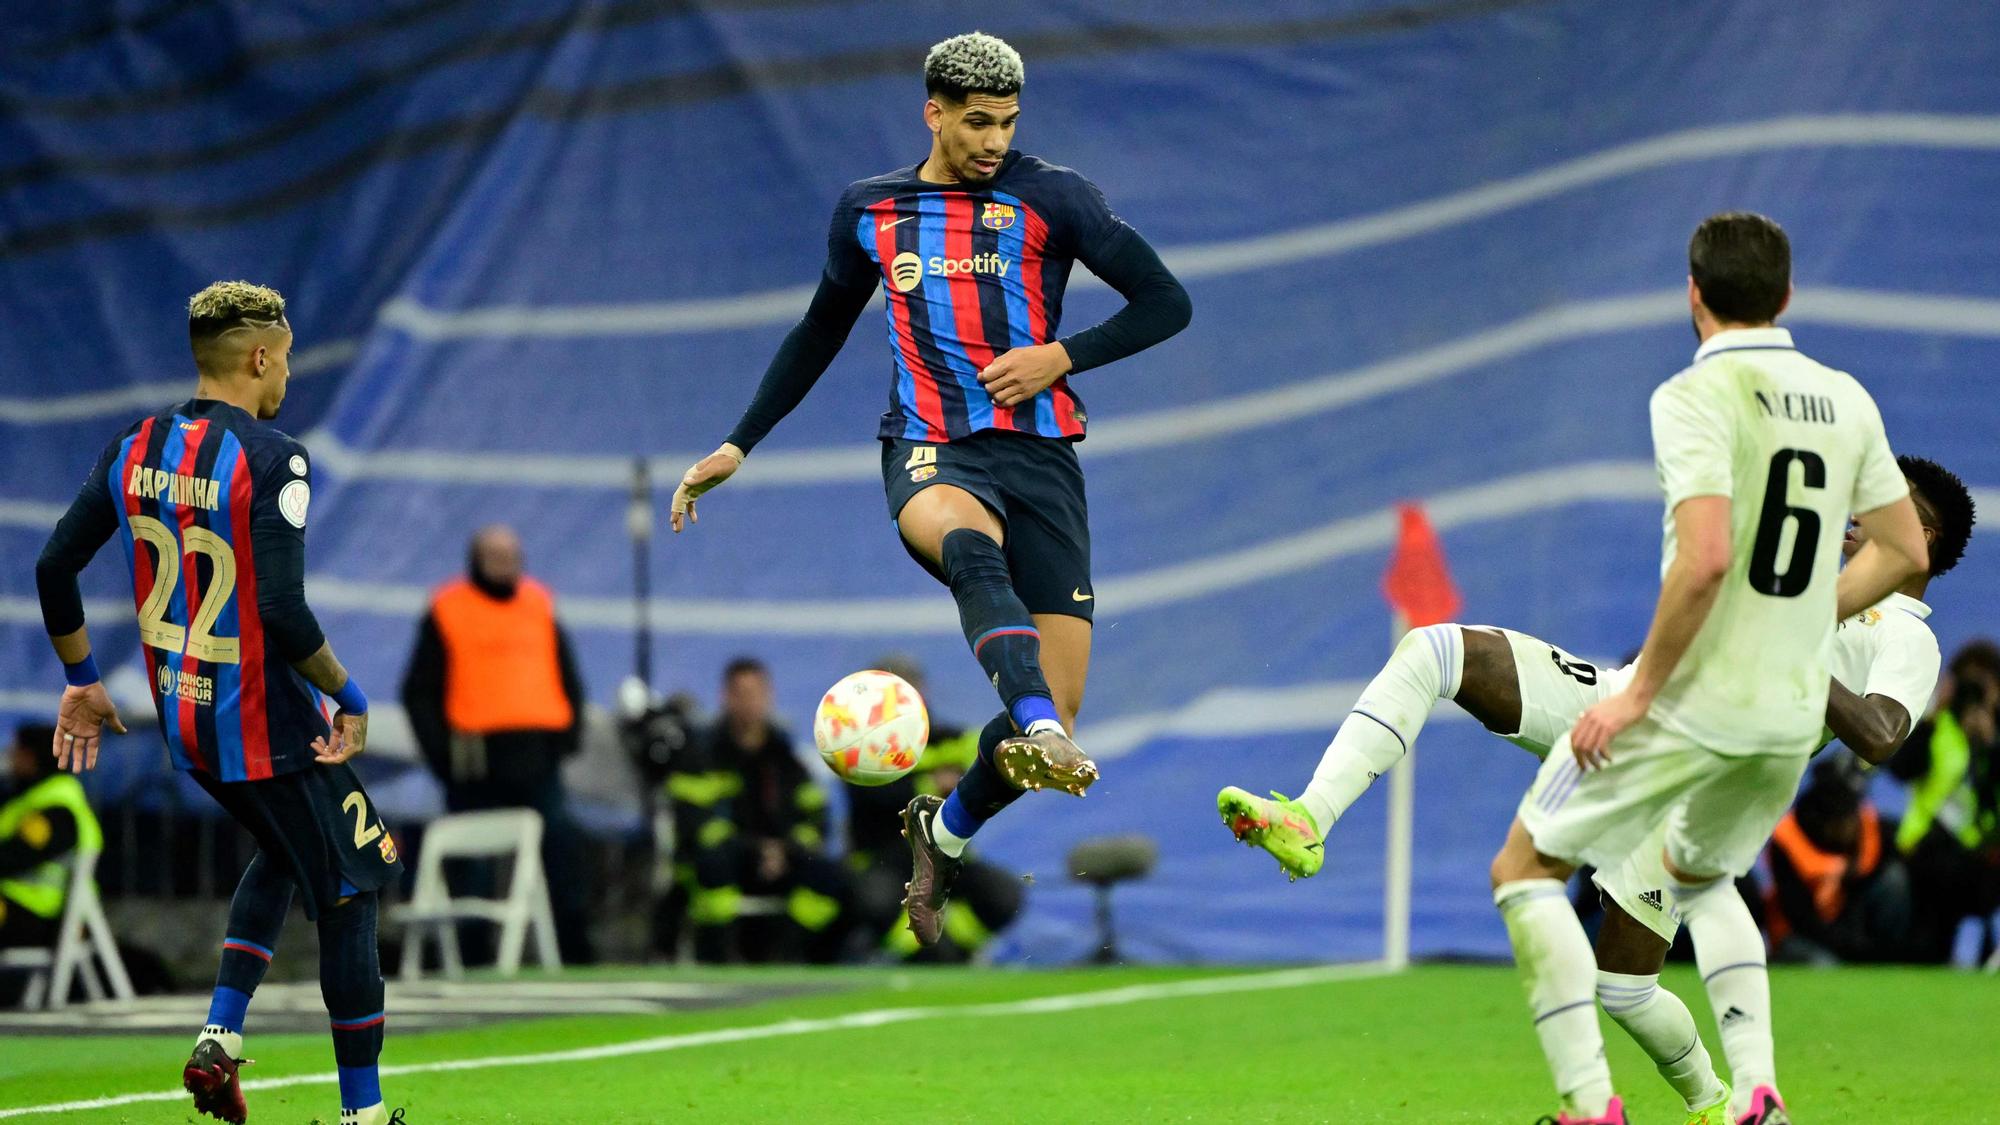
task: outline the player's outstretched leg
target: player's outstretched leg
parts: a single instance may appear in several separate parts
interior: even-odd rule
[[[1402,638],[1388,662],[1363,691],[1326,750],[1310,784],[1295,802],[1275,793],[1270,801],[1233,785],[1218,793],[1218,810],[1237,840],[1269,851],[1293,880],[1319,871],[1323,857],[1320,844],[1337,819],[1380,776],[1402,758],[1439,702],[1458,697],[1467,674],[1469,646],[1478,645],[1481,671],[1475,698],[1461,701],[1493,729],[1518,730],[1520,706],[1512,653],[1505,638],[1494,632],[1443,623],[1411,630]]]
[[[985,822],[1029,789],[1056,788],[1081,796],[1096,779],[1098,769],[1066,733],[1040,662],[1040,631],[1015,587],[990,509],[977,500],[952,488],[934,487],[918,495],[931,505],[922,511],[914,500],[899,515],[899,524],[911,548],[930,558],[929,538],[943,519],[946,528],[936,540],[935,566],[952,590],[967,643],[1008,709],[982,729],[976,759],[944,803],[914,802],[904,811],[912,851],[913,877],[905,892],[911,932],[928,945],[942,933],[943,913],[956,863],[968,840]],[[988,521],[990,529],[965,525],[969,510]]]
[[[1370,785],[1403,757],[1422,729],[1436,705],[1458,694],[1465,661],[1464,630],[1455,623],[1416,628],[1405,634],[1385,666],[1364,689],[1325,752],[1313,778],[1299,799],[1323,834]]]
[[[379,969],[377,933],[378,894],[368,890],[345,898],[323,911],[318,923],[321,948],[320,984],[331,1025],[341,1103],[340,1125],[386,1125],[392,1119],[383,1104],[377,1067],[384,1034],[385,992]]]
[[[995,538],[976,529],[957,528],[943,536],[940,563],[957,603],[965,638],[998,693],[1019,736],[1003,739],[990,754],[983,753],[966,778],[979,785],[969,774],[993,769],[1008,788],[1017,792],[1051,787],[1081,796],[1097,778],[1097,768],[1064,730],[1040,663],[1040,635],[1028,610],[1014,587],[1005,555]]]
[[[1680,899],[1677,904],[1695,947],[1697,963],[1717,1022],[1735,1090],[1730,1105],[1731,1120],[1738,1125],[1789,1125],[1790,1119],[1776,1082],[1771,1007],[1765,942],[1744,900],[1732,885],[1716,885]]]
[[[249,1003],[271,962],[293,896],[294,882],[260,850],[246,867],[233,896],[209,1015],[183,1072],[183,1086],[193,1095],[196,1111],[230,1122],[245,1122],[247,1109],[237,1070],[250,1061],[244,1058],[242,1033]]]

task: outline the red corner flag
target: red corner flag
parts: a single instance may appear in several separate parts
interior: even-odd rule
[[[1454,619],[1460,606],[1460,597],[1453,584],[1437,535],[1418,504],[1398,504],[1400,527],[1395,549],[1381,583],[1385,598],[1411,628],[1447,622]]]

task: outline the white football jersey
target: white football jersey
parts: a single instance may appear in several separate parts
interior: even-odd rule
[[[1652,704],[1651,715],[1660,725],[1720,754],[1808,754],[1819,745],[1831,667],[1841,543],[1850,514],[1879,508],[1907,495],[1907,484],[1891,452],[1877,406],[1857,380],[1799,354],[1785,329],[1765,328],[1717,333],[1701,346],[1693,365],[1659,386],[1650,405],[1657,468],[1666,499],[1662,573],[1676,555],[1673,509],[1691,497],[1724,496],[1731,504],[1732,561],[1715,605],[1689,649]]]
[[[1925,603],[1897,592],[1872,607],[1839,623],[1830,658],[1833,677],[1858,696],[1881,695],[1902,704],[1913,726],[1926,714],[1941,671],[1941,650],[1927,620],[1931,610]],[[1833,740],[1832,732],[1823,730],[1822,743]]]

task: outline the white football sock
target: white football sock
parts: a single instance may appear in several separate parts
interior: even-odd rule
[[[1723,1085],[1700,1038],[1690,1011],[1677,996],[1658,987],[1658,974],[1632,975],[1599,971],[1597,975],[1597,996],[1606,1011],[1655,1062],[1659,1072],[1693,1110],[1712,1104],[1723,1094]]]
[[[1411,630],[1404,636],[1386,665],[1363,691],[1323,755],[1313,779],[1299,799],[1313,817],[1322,836],[1371,783],[1403,757],[1439,701],[1454,697],[1460,686],[1464,656],[1460,625],[1442,624]]]
[[[216,1039],[226,1053],[233,1061],[243,1059],[243,1036],[218,1025],[209,1025],[203,1027],[197,1036],[196,1047],[205,1039]]]
[[[962,855],[969,842],[969,837],[962,837],[952,833],[945,823],[941,814],[934,812],[929,822],[931,835],[939,848],[949,856],[956,858]]]
[[[1565,1108],[1584,1117],[1603,1115],[1614,1093],[1593,997],[1594,960],[1588,938],[1569,903],[1564,883],[1553,879],[1530,879],[1506,883],[1495,889],[1494,900],[1504,919],[1540,1042]]]
[[[1766,945],[1745,902],[1732,884],[1725,880],[1698,893],[1677,893],[1678,908],[1695,946],[1697,962],[1717,1022],[1734,1089],[1731,1109],[1733,1117],[1748,1111],[1751,1095],[1758,1086],[1777,1088]]]

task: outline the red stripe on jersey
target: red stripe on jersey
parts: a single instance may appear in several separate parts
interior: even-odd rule
[[[1082,434],[1084,429],[1083,423],[1076,417],[1079,412],[1077,401],[1067,386],[1067,376],[1057,380],[1051,387],[1052,405],[1058,426],[1064,437],[1072,437]]]
[[[147,418],[136,433],[116,480],[107,483],[121,496],[129,527],[130,518],[141,514],[141,501],[129,486],[136,468],[143,466],[152,435],[155,419]],[[144,604],[152,589],[155,573],[152,556],[135,536],[131,545],[133,565],[133,591],[136,609]],[[146,666],[148,684],[157,685],[157,651],[142,639],[141,647]]]
[[[1020,209],[1025,227],[1021,281],[1027,297],[1031,338],[1038,344],[1047,342],[1049,332],[1046,296],[1043,284],[1043,262],[1049,236],[1048,225],[1037,213],[1023,205]],[[1083,433],[1083,424],[1077,420],[1077,404],[1064,376],[1050,387],[1051,404],[1059,430],[1067,438]]]
[[[1043,262],[1049,236],[1048,224],[1032,209],[1023,204],[1018,208],[1024,229],[1021,270],[1021,284],[1025,293],[1029,317],[1029,332],[1032,342],[1037,345],[1048,342],[1047,310],[1043,285]]]
[[[186,633],[192,634],[199,616],[201,583],[198,574],[185,565],[189,553],[185,550],[187,530],[196,525],[196,504],[183,503],[176,506],[178,528],[177,535],[183,550],[182,583],[187,609]],[[182,748],[192,763],[203,764],[205,759],[200,744],[195,700],[189,692],[178,700],[177,719],[180,730]],[[201,444],[209,429],[207,418],[188,425],[183,438],[184,454],[176,471],[186,478],[194,478]],[[186,652],[184,644],[182,675],[201,673],[202,659]]]
[[[898,252],[894,225],[885,228],[881,221],[882,217],[895,215],[894,197],[872,204],[867,210],[876,233],[878,257],[885,271],[885,289],[892,312],[897,347],[913,381],[915,403],[919,418],[927,428],[926,441],[945,442],[947,434],[936,374],[925,364],[918,353],[911,324],[906,294],[898,290],[890,269]]]
[[[983,371],[996,357],[986,334],[977,277],[969,271],[951,275],[948,281],[953,304],[956,336],[975,371]],[[946,258],[961,261],[972,258],[974,253],[972,235],[974,203],[970,196],[954,193],[945,196]],[[1000,429],[1014,430],[1013,408],[993,406],[993,427]]]
[[[249,450],[240,448],[229,483],[232,545],[237,561],[237,615],[239,624],[240,684],[239,709],[244,766],[247,780],[260,780],[272,776],[266,696],[264,644],[257,600],[258,590],[251,529],[253,494]]]

